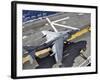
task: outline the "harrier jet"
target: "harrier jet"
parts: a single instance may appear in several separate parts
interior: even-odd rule
[[[47,41],[45,43],[47,44],[52,42],[53,46],[52,47],[52,51],[55,57],[56,63],[56,65],[61,66],[62,65],[62,61],[63,47],[64,41],[68,39],[71,35],[71,33],[79,30],[80,29],[69,26],[66,26],[60,25],[56,23],[50,21],[49,18],[46,18],[46,19],[50,25],[54,30],[54,32],[48,31],[42,31],[42,32],[46,37]],[[58,32],[58,31],[55,27],[54,25],[56,25],[67,28],[69,30],[65,31],[62,31]]]
[[[62,65],[62,61],[63,49],[64,41],[66,41],[70,36],[71,38],[71,33],[72,33],[79,30],[79,29],[74,27],[62,25],[60,24],[55,23],[57,22],[51,22],[49,18],[46,18],[46,19],[49,24],[53,29],[55,31],[46,31],[48,30],[42,31],[42,32],[45,37],[46,37],[47,41],[44,43],[43,44],[43,45],[47,45],[48,47],[48,44],[52,45],[52,52],[54,53],[50,54],[55,56],[56,64],[57,66],[61,66]],[[59,31],[55,28],[55,24],[56,25],[60,27],[64,27],[68,29],[65,31]],[[35,58],[33,54],[34,51],[35,54],[35,48],[34,50],[31,55],[33,59],[34,61],[35,59]],[[31,58],[30,60],[32,60]]]

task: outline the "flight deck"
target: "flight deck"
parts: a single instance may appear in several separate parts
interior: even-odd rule
[[[41,31],[44,31],[45,30],[54,32],[53,28],[49,25],[46,19],[46,17],[50,19],[50,21],[54,23],[55,28],[59,31],[66,31],[71,29],[69,29],[71,25],[71,27],[79,29],[78,31],[72,33],[72,37],[65,41],[67,41],[72,42],[74,46],[74,42],[75,43],[76,43],[80,41],[86,41],[87,43],[86,47],[86,51],[83,52],[84,55],[87,59],[82,58],[82,56],[80,56],[76,50],[74,51],[74,47],[73,46],[72,52],[73,55],[67,53],[67,52],[70,47],[70,44],[68,47],[66,44],[65,48],[66,47],[63,54],[64,54],[63,58],[63,62],[62,62],[64,66],[62,67],[78,67],[91,66],[91,51],[90,53],[91,49],[91,29],[90,31],[91,25],[90,26],[91,22],[91,14],[87,13],[81,13],[65,12],[56,12],[53,14],[41,17],[38,18],[34,20],[35,19],[28,20],[25,22],[23,22],[23,38],[22,36],[23,40],[23,46],[39,46],[41,44],[45,43],[47,39],[45,38],[47,37],[43,37],[43,35]],[[56,63],[55,60],[54,56],[50,56],[48,53],[48,55],[44,55],[44,57],[39,59],[37,55],[36,59],[40,66],[36,67],[34,66],[37,64],[30,64],[30,62],[26,60],[23,64],[23,69],[33,69],[37,68],[35,69],[42,68],[49,68],[56,67],[55,64]],[[28,54],[27,55],[26,50],[23,49],[23,58],[25,58]],[[65,26],[65,27],[61,27],[61,26]],[[76,57],[75,55],[76,53],[77,55]],[[66,28],[67,25],[68,28]],[[78,46],[81,47],[81,46],[82,45]],[[74,52],[74,54],[73,53]]]

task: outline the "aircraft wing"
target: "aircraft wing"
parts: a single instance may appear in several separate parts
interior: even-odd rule
[[[42,31],[43,34],[46,35],[46,39],[47,39],[46,43],[49,43],[47,42],[52,41],[56,39],[59,35],[59,34],[54,32],[48,31]]]
[[[54,42],[54,44],[52,48],[54,55],[55,53],[55,58],[57,63],[61,63],[62,59],[63,49],[63,43],[64,45],[63,41],[63,37],[62,37],[58,39]]]

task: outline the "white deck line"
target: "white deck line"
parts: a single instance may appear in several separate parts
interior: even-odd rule
[[[70,17],[66,17],[64,18],[53,21],[54,22],[56,23],[57,22],[67,19],[71,18]]]
[[[23,36],[23,39],[27,38],[29,36]]]
[[[59,26],[72,29],[77,30],[81,30],[78,28],[73,27],[60,24],[52,22],[54,23],[52,24]]]
[[[55,32],[59,32],[57,30],[49,19],[50,18],[46,18],[46,19],[51,26],[54,30]]]
[[[90,56],[86,59],[88,60],[86,60],[81,64],[78,66],[80,67],[86,63],[86,62],[90,60],[91,57]]]

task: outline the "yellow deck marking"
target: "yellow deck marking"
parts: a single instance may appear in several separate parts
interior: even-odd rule
[[[70,38],[66,41],[70,41],[77,38],[90,31],[90,26],[86,27],[86,28],[79,31],[72,35],[71,38]]]

